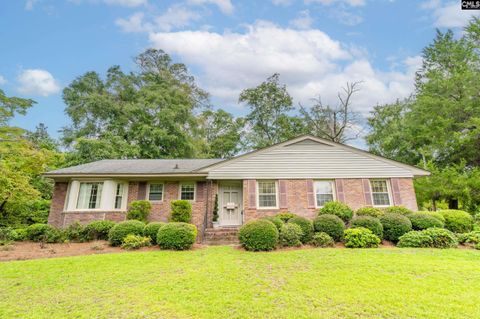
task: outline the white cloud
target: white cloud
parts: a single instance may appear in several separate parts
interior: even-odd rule
[[[155,18],[155,22],[156,26],[161,30],[165,31],[169,31],[174,28],[184,27],[189,25],[193,21],[200,19],[201,17],[198,13],[187,8],[183,6],[175,5],[167,9],[165,13]]]
[[[309,29],[313,23],[313,19],[310,15],[309,10],[300,11],[296,18],[290,21],[289,24],[294,27],[298,29]]]
[[[7,83],[7,81],[4,77],[0,75],[0,85],[3,85]]]
[[[139,32],[146,32],[152,30],[153,26],[149,23],[144,23],[144,13],[140,12],[138,12],[133,14],[133,15],[126,19],[120,18],[115,21],[115,24],[119,26],[124,32],[132,33]]]
[[[60,89],[59,85],[52,75],[52,74],[45,70],[39,69],[26,69],[28,70],[23,70],[17,79],[20,85],[18,91],[23,94],[39,95],[43,96],[47,96],[53,94],[58,93]]]
[[[305,0],[305,3],[309,4],[310,3],[318,3],[324,5],[343,4],[345,4],[354,7],[364,6],[366,4],[366,0]]]
[[[31,11],[32,10],[33,10],[35,5],[38,1],[39,0],[27,0],[25,4],[25,10]]]
[[[272,4],[279,6],[288,6],[292,4],[293,2],[293,0],[271,0]]]
[[[147,0],[104,0],[104,2],[110,5],[117,5],[129,7],[136,7],[138,6],[147,4]]]
[[[230,0],[188,0],[189,3],[194,5],[209,4],[213,4],[217,6],[224,14],[229,14],[233,13],[234,9],[234,7]]]
[[[346,25],[351,26],[357,25],[363,22],[363,17],[355,13],[353,13],[349,11],[344,8],[339,8],[335,10],[334,10],[331,15],[337,20],[341,23]]]
[[[325,102],[336,103],[336,92],[348,82],[363,81],[362,89],[354,101],[358,111],[367,112],[378,103],[385,103],[410,95],[413,89],[415,65],[417,58],[410,58],[404,61],[404,71],[383,72],[374,68],[363,54],[358,53],[358,49],[345,47],[320,30],[298,30],[283,28],[267,22],[258,22],[247,27],[244,33],[227,31],[223,33],[203,31],[151,32],[149,37],[154,47],[161,48],[169,53],[178,55],[183,62],[200,70],[197,76],[201,85],[222,103],[234,105],[242,89],[255,86],[277,71],[281,76],[281,80],[285,82],[296,102],[301,102],[308,105],[311,98],[320,95]]]
[[[454,28],[460,28],[465,26],[471,18],[473,16],[479,16],[479,13],[471,10],[461,10],[460,4],[458,1],[452,2],[443,3],[439,0],[431,0],[425,2],[421,4],[421,8],[432,12],[435,27]]]

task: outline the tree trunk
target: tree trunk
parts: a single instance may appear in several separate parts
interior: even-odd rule
[[[437,210],[436,204],[436,200],[434,199],[432,199],[432,210],[435,211]]]

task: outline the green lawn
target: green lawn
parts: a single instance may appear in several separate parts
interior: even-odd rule
[[[343,249],[310,249],[264,253],[249,253],[229,247],[211,247],[194,251],[180,252],[161,251],[124,253],[0,263],[0,318],[437,318],[480,318],[480,252],[474,250],[386,249],[355,250]]]

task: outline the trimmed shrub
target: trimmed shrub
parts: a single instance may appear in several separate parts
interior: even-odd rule
[[[157,236],[157,242],[161,249],[179,250],[187,250],[191,248],[195,242],[197,235],[197,229],[194,225],[182,222],[172,222],[167,224],[166,224],[159,229]]]
[[[296,214],[289,212],[285,211],[287,212],[282,212],[275,215],[275,217],[277,217],[281,219],[284,223],[288,222],[290,219],[297,216]]]
[[[62,242],[63,240],[62,232],[58,229],[50,225],[46,224],[32,224],[26,228],[27,238],[28,239],[35,242],[39,242],[54,243]]]
[[[357,228],[351,228],[344,231],[344,237],[345,247],[350,248],[373,248],[378,247],[381,241],[379,237],[372,233],[372,231],[366,228],[359,227]]]
[[[278,230],[273,223],[267,220],[254,220],[247,223],[240,228],[239,233],[239,240],[242,245],[246,250],[253,251],[269,251],[274,249],[278,243],[279,235]]]
[[[138,200],[131,202],[131,203],[128,210],[127,217],[128,220],[136,220],[144,222],[147,222],[152,206],[150,202],[146,200]]]
[[[130,234],[137,235],[143,235],[143,230],[145,226],[143,222],[136,220],[130,220],[128,221],[120,222],[111,228],[108,235],[108,240],[112,246],[119,246],[122,244],[123,240],[126,236]]]
[[[300,241],[304,244],[309,243],[312,239],[314,232],[313,223],[309,219],[299,216],[297,216],[292,218],[287,222],[290,223],[296,224],[301,227],[302,233],[302,237],[301,235]]]
[[[77,221],[69,225],[64,231],[64,235],[67,240],[74,242],[81,242],[85,241],[84,236],[84,226]]]
[[[16,241],[22,241],[27,240],[27,232],[26,228],[17,228],[19,229],[15,229],[16,235]]]
[[[439,212],[433,211],[418,211],[418,213],[423,213],[431,216],[439,220],[444,224],[445,222],[445,218]]]
[[[410,231],[400,237],[397,246],[403,248],[409,247],[412,248],[425,248],[432,247],[433,243],[433,241],[432,237],[422,231]]]
[[[480,243],[480,231],[471,231],[473,232],[457,234],[457,238],[459,243],[462,244],[475,244],[475,245]]]
[[[357,216],[352,219],[350,224],[352,229],[353,228],[357,228],[361,227],[366,228],[372,231],[372,233],[379,237],[380,239],[383,238],[383,227],[379,219],[375,217],[369,216]]]
[[[281,246],[288,247],[293,247],[297,246],[297,247],[302,245],[302,243],[300,239],[302,237],[303,233],[303,232],[301,228],[298,224],[292,223],[287,223],[282,226],[280,230],[279,237],[279,243]]]
[[[377,218],[385,214],[384,211],[378,208],[372,207],[363,207],[359,209],[355,212],[356,217],[357,216],[368,216],[377,217]]]
[[[155,245],[158,243],[156,242],[159,229],[165,225],[167,224],[163,222],[151,222],[145,226],[144,231],[144,236],[148,237],[151,239],[151,243]]]
[[[458,210],[443,210],[438,212],[445,218],[445,228],[455,233],[465,233],[470,232],[473,228],[473,219],[471,215],[464,211]]]
[[[318,215],[323,215],[328,214],[335,215],[342,219],[345,223],[349,221],[353,216],[353,210],[347,205],[343,203],[335,201],[331,201],[333,202],[328,202],[318,211]]]
[[[192,215],[192,207],[191,203],[187,200],[175,200],[171,202],[171,216],[170,221],[175,222],[179,222],[188,223],[191,221]]]
[[[107,220],[100,220],[98,221],[94,221],[86,225],[83,230],[83,238],[85,241],[100,240],[108,240],[109,230],[115,226],[115,222]]]
[[[285,224],[279,217],[275,216],[266,216],[261,219],[263,219],[267,220],[273,223],[277,228],[280,232],[281,227]]]
[[[324,232],[331,236],[334,241],[341,241],[343,237],[345,226],[344,222],[336,215],[327,214],[325,215],[321,215],[315,218],[313,222],[314,226],[314,230],[317,232]]]
[[[380,221],[383,227],[383,235],[384,239],[394,242],[398,242],[399,238],[403,235],[411,231],[412,230],[412,226],[411,222],[406,216],[399,214],[392,213],[388,213],[380,217]]]
[[[141,236],[132,234],[128,234],[122,241],[122,245],[121,246],[123,249],[130,250],[138,249],[142,247],[149,246],[151,246],[151,239],[148,237]]]
[[[391,206],[384,209],[385,214],[386,213],[393,213],[397,214],[406,215],[413,213],[413,211],[405,207],[401,206]]]
[[[319,233],[315,233],[312,239],[312,244],[317,247],[323,247],[321,248],[328,247],[333,247],[334,245],[334,241],[327,233],[323,232],[317,232]]]
[[[423,213],[418,212],[407,215],[407,218],[411,221],[413,230],[422,230],[433,227],[442,228],[444,227],[444,223],[442,222],[438,219],[430,215]]]
[[[4,242],[5,243],[17,240],[18,236],[17,232],[12,228],[10,227],[1,227],[0,230],[0,243]]]
[[[454,234],[448,230],[441,228],[431,228],[421,231],[432,238],[432,247],[437,248],[454,248],[458,246],[458,242]]]

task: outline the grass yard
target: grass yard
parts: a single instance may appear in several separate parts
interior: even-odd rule
[[[480,252],[472,250],[399,249],[395,248],[362,250],[340,249],[308,249],[262,253],[249,253],[230,247],[210,247],[187,252],[154,251],[8,262],[0,263],[0,318],[436,318],[480,318]]]

